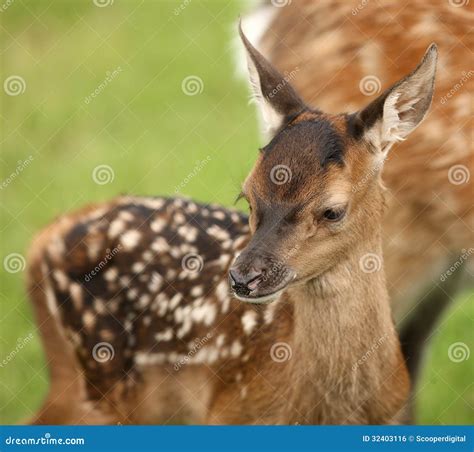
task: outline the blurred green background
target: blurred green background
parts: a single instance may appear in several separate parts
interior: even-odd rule
[[[122,193],[145,194],[173,194],[178,186],[180,192],[198,199],[231,205],[254,159],[260,142],[253,107],[249,104],[246,84],[234,75],[234,45],[237,16],[249,8],[248,2],[185,0],[181,1],[99,0],[7,0],[0,6],[2,67],[1,118],[2,123],[1,170],[1,258],[17,261],[20,271],[10,272],[1,267],[0,296],[0,362],[8,357],[8,363],[0,365],[0,423],[14,423],[31,416],[47,391],[48,380],[43,353],[25,292],[23,258],[34,234],[58,215],[92,201],[104,200]],[[451,362],[446,351],[455,341],[473,345],[472,329],[474,314],[472,295],[464,294],[446,315],[433,341],[418,394],[418,422],[429,424],[473,423],[472,358],[458,363]],[[107,184],[94,183],[93,172],[100,165],[107,165]],[[183,93],[182,81],[191,76],[198,77],[188,87],[195,95]],[[202,166],[197,177],[186,178],[198,165]]]

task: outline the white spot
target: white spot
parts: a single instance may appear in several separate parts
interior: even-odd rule
[[[257,324],[257,314],[254,310],[249,310],[244,313],[244,314],[241,319],[243,328],[245,333],[249,335],[252,333],[255,328]]]
[[[53,272],[53,276],[56,281],[58,284],[61,291],[64,291],[68,289],[69,284],[69,280],[65,273],[63,271],[59,270],[54,270]]]
[[[227,313],[228,310],[230,305],[230,300],[228,284],[226,280],[224,280],[217,286],[216,290],[216,294],[217,298],[222,304],[222,308],[221,308],[223,313]]]
[[[203,293],[203,286],[195,286],[191,289],[191,293],[190,291],[192,297],[200,297]]]
[[[218,347],[222,347],[224,345],[225,341],[225,334],[221,334],[217,337],[216,342],[216,346]]]
[[[104,279],[109,282],[116,280],[118,276],[118,271],[116,267],[112,267],[110,268],[104,272]]]
[[[215,238],[220,241],[224,241],[229,239],[230,238],[229,233],[225,230],[216,225],[211,225],[207,230],[208,235],[209,235]]]
[[[126,226],[125,222],[118,218],[111,222],[109,227],[108,234],[109,238],[114,238],[120,235],[124,230]]]
[[[241,399],[245,399],[246,398],[248,393],[248,389],[247,386],[243,386],[241,389],[240,394]]]
[[[155,337],[156,341],[160,342],[163,341],[170,341],[173,337],[173,332],[172,328],[168,328],[162,332],[155,334]]]
[[[91,329],[94,327],[96,319],[95,315],[90,311],[86,311],[83,315],[82,319],[84,324],[87,329]]]
[[[166,240],[162,237],[157,237],[153,242],[151,245],[152,250],[158,252],[156,253],[161,253],[169,251],[170,248]]]
[[[173,218],[174,222],[174,223],[178,225],[183,224],[186,222],[186,218],[185,217],[181,212],[177,212],[177,214],[176,212]]]
[[[166,221],[162,218],[156,218],[155,220],[151,222],[150,227],[155,233],[161,233],[164,228],[166,224]]]
[[[99,314],[105,314],[106,312],[105,304],[103,300],[99,298],[95,298],[93,302],[93,306],[95,311]]]
[[[236,339],[232,344],[230,349],[230,353],[233,358],[237,357],[242,353],[243,347],[239,341],[239,340]]]
[[[131,250],[135,248],[139,242],[141,237],[141,235],[138,231],[134,230],[131,230],[126,232],[120,237],[120,241],[126,250]]]
[[[169,308],[171,311],[175,309],[178,305],[180,302],[182,298],[182,296],[180,293],[176,293],[171,299],[169,303]]]
[[[157,272],[153,272],[151,276],[151,280],[148,286],[149,291],[154,293],[158,291],[161,287],[163,282],[163,277],[159,274]]]
[[[74,306],[77,311],[81,311],[83,306],[83,300],[82,287],[77,283],[72,282],[69,289],[70,290],[71,296]]]
[[[145,268],[145,264],[142,262],[137,262],[132,265],[132,271],[135,273],[141,273]]]
[[[218,210],[218,211],[213,212],[212,216],[217,219],[222,221],[225,220],[225,216],[224,212]]]

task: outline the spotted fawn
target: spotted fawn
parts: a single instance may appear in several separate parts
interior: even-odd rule
[[[63,216],[40,233],[33,244],[29,259],[29,288],[49,363],[51,382],[49,394],[32,423],[45,424],[164,423],[255,424],[383,424],[403,422],[410,382],[392,317],[383,268],[381,223],[384,207],[384,190],[380,178],[381,169],[392,144],[405,138],[423,119],[431,103],[437,56],[436,46],[431,45],[417,67],[364,108],[352,114],[327,114],[306,105],[286,78],[239,31],[247,54],[251,85],[271,136],[242,187],[241,195],[251,207],[249,217],[230,209],[179,198],[122,197]]]

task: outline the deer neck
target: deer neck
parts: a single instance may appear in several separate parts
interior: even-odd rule
[[[323,275],[301,286],[293,288],[288,294],[294,307],[294,327],[292,341],[293,355],[288,369],[294,382],[293,388],[305,388],[303,392],[291,388],[289,396],[293,413],[304,412],[310,422],[329,422],[341,415],[336,410],[349,413],[364,399],[365,389],[371,386],[372,390],[383,383],[387,371],[399,365],[398,341],[393,326],[385,281],[380,240],[376,237],[372,242],[354,248],[348,257]],[[374,265],[363,261],[364,256],[372,257]],[[362,421],[357,417],[356,422]]]

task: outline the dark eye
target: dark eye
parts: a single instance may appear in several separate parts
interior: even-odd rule
[[[326,209],[323,214],[323,218],[328,221],[333,222],[339,221],[343,218],[345,214],[345,210],[343,209]]]

